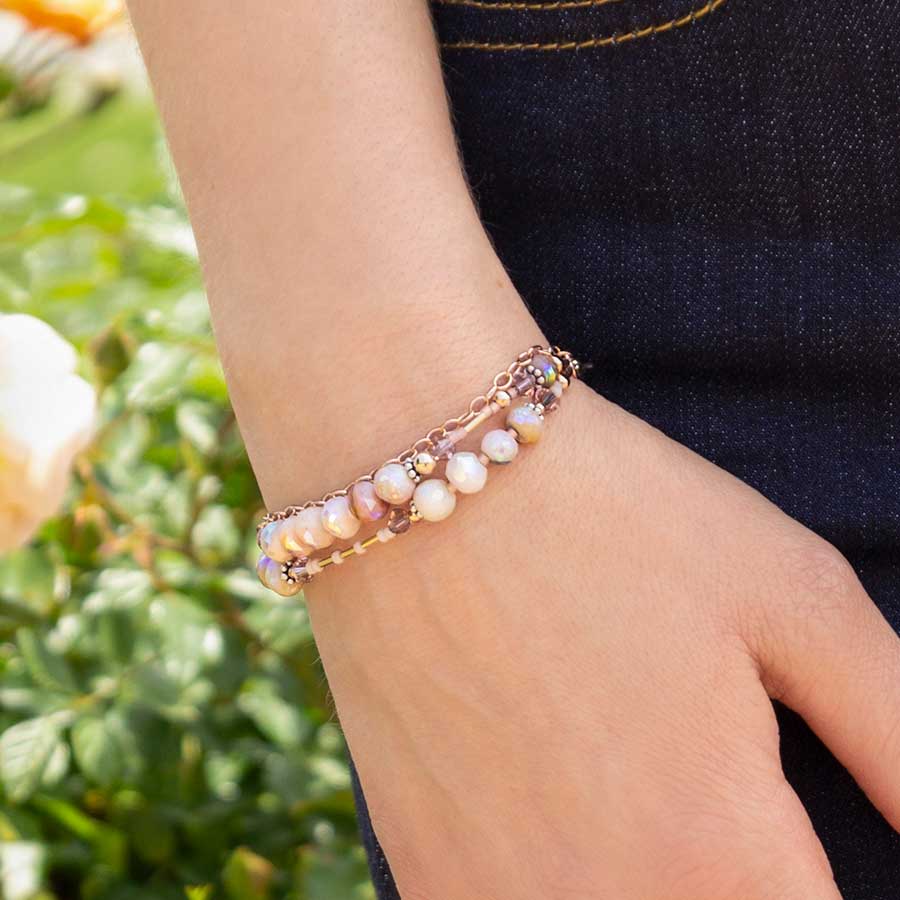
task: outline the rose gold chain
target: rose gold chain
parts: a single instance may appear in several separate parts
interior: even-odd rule
[[[402,464],[421,452],[434,450],[441,440],[449,438],[450,434],[469,425],[490,406],[501,391],[509,391],[515,384],[516,375],[524,372],[525,367],[535,354],[546,354],[562,361],[563,365],[571,374],[571,378],[577,378],[579,366],[572,354],[554,345],[546,347],[534,345],[520,353],[508,367],[495,375],[488,390],[470,401],[468,408],[463,414],[446,420],[442,425],[432,429],[395,457],[384,462],[369,472],[356,478],[343,488],[326,493],[321,499],[308,501],[300,505],[292,505],[265,515],[258,525],[258,531],[271,522],[287,518],[313,506],[322,506],[329,499],[348,495],[356,484],[365,481],[372,481],[377,471],[384,466],[394,463]]]

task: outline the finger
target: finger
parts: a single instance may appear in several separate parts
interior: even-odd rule
[[[756,651],[769,694],[800,713],[851,773],[893,826],[900,830],[900,684],[900,640],[872,602],[848,563],[826,543],[794,561],[788,584],[793,596],[774,597]]]

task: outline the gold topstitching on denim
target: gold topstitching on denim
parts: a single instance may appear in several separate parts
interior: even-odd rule
[[[615,46],[643,38],[681,28],[707,16],[723,5],[727,0],[709,0],[705,4],[681,16],[664,22],[636,28],[632,31],[580,40],[560,40],[549,42],[491,42],[469,41],[444,42],[440,45],[446,50],[470,50],[494,52],[515,51],[556,51],[579,50]]]
[[[459,6],[491,11],[496,10],[511,11],[550,11],[580,8],[598,7],[614,3],[623,2],[623,0],[545,0],[541,3],[536,0],[499,0],[495,2],[491,0],[432,0],[436,5]]]

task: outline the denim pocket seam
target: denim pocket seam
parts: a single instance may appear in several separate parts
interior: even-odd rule
[[[505,42],[473,41],[469,40],[442,42],[441,47],[445,50],[468,50],[490,52],[540,51],[545,52],[572,51],[619,46],[639,39],[661,34],[682,28],[706,17],[725,4],[726,0],[708,0],[704,4],[682,15],[663,22],[637,27],[631,31],[578,40],[561,39],[548,42]]]
[[[478,9],[484,11],[552,11],[598,7],[620,2],[625,0],[495,0],[451,0],[432,0],[436,5],[464,7]]]

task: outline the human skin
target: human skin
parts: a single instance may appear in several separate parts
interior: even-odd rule
[[[548,422],[545,436],[440,525],[417,525],[412,533],[316,580],[306,592],[318,646],[374,821],[404,900],[603,898],[619,900],[791,900],[839,897],[820,843],[781,769],[772,696],[803,714],[896,828],[900,818],[900,643],[839,553],[744,484],[577,383]],[[422,0],[340,0],[330,3],[131,0],[131,11],[156,91],[199,243],[216,331],[238,419],[267,504],[272,510],[343,485],[459,410],[519,351],[543,338],[485,237],[459,166],[427,9]]]

